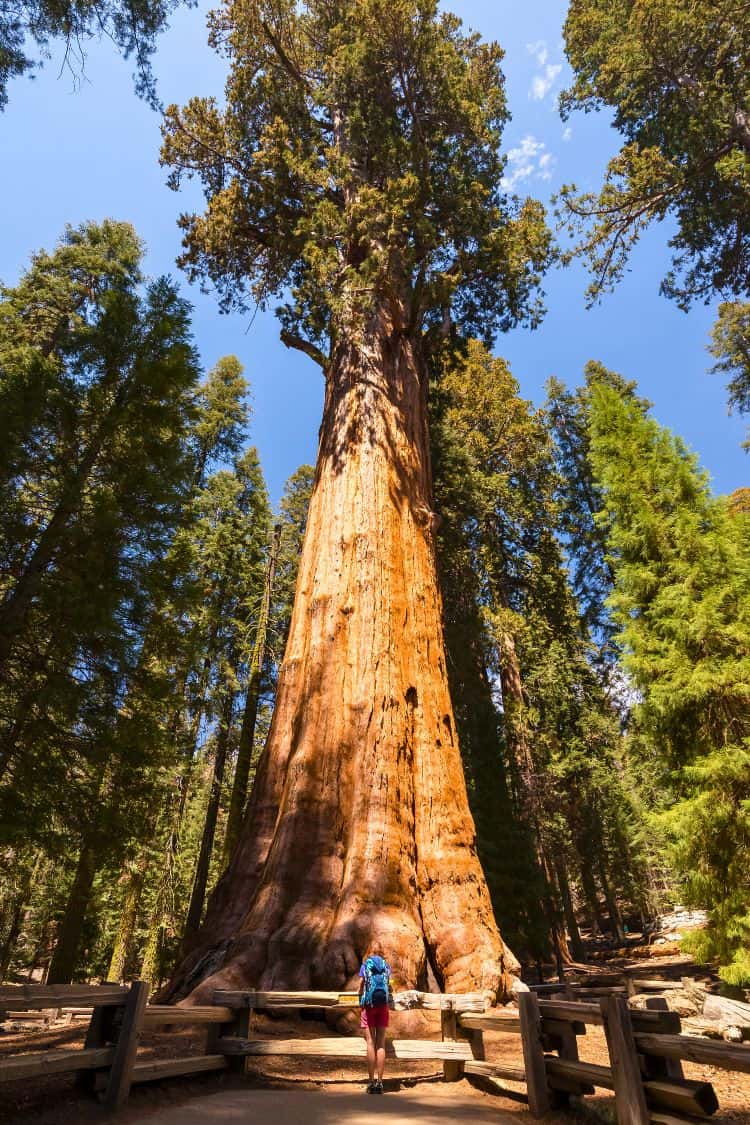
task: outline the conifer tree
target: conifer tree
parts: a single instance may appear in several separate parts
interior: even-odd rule
[[[133,56],[135,64],[136,91],[153,105],[157,105],[156,88],[150,64],[156,37],[166,26],[169,17],[181,0],[73,0],[62,5],[50,0],[16,0],[0,7],[0,111],[8,101],[7,87],[10,79],[33,71],[39,62],[29,51],[31,42],[42,57],[49,56],[53,44],[60,43],[64,49],[64,64],[77,76],[85,71],[85,43],[96,37],[106,37],[128,58]]]
[[[269,739],[257,773],[244,836],[209,908],[202,943],[175,976],[174,991],[211,990],[230,980],[289,987],[340,987],[355,977],[361,954],[374,936],[386,941],[402,981],[422,980],[429,960],[445,988],[507,989],[514,964],[499,936],[476,855],[445,674],[434,553],[426,410],[426,353],[453,317],[478,336],[540,315],[536,287],[551,246],[540,205],[506,198],[499,144],[506,113],[498,47],[469,34],[433,0],[281,0],[236,0],[212,16],[212,40],[230,62],[225,106],[201,97],[167,111],[163,155],[174,188],[186,177],[197,176],[208,200],[205,215],[184,215],[185,265],[190,276],[213,282],[226,309],[281,298],[282,339],[322,366],[326,379],[324,419],[294,611]],[[386,853],[376,858],[367,844],[374,834],[385,841]]]
[[[712,498],[707,477],[685,445],[614,388],[601,383],[593,389],[590,410],[591,459],[595,477],[604,493],[610,556],[617,580],[610,604],[619,629],[625,667],[643,698],[634,715],[651,754],[658,755],[669,790],[661,820],[671,838],[674,862],[683,879],[686,901],[709,909],[711,926],[694,944],[698,954],[719,959],[725,979],[738,985],[750,980],[747,952],[750,912],[746,877],[750,859],[750,701],[747,688],[750,679],[750,539],[747,515],[739,511],[729,519],[725,500]]]
[[[565,27],[566,51],[575,74],[574,85],[561,97],[564,116],[577,107],[589,111],[607,107],[613,111],[614,125],[625,138],[622,149],[610,162],[601,192],[578,194],[573,186],[562,190],[562,207],[573,229],[583,234],[579,248],[587,257],[594,277],[589,292],[593,299],[622,276],[631,248],[649,222],[672,218],[677,228],[669,243],[674,251],[673,268],[662,283],[662,290],[685,307],[697,299],[709,299],[716,294],[746,296],[750,290],[750,208],[748,188],[750,173],[750,58],[745,5],[700,0],[571,0]]]
[[[619,919],[617,893],[627,903],[641,900],[642,864],[635,855],[634,832],[620,811],[630,804],[617,779],[616,760],[622,748],[617,719],[590,662],[594,651],[567,582],[556,538],[559,515],[553,500],[558,486],[544,416],[522,400],[506,365],[475,341],[445,356],[445,367],[432,402],[435,481],[441,516],[439,550],[450,673],[459,705],[457,713],[482,857],[497,910],[505,929],[534,960],[547,955],[553,946],[566,958],[565,926],[576,957],[582,953],[570,886],[580,884],[584,864],[595,865],[616,926]],[[592,874],[590,897],[596,902],[597,892]],[[617,858],[629,851],[629,862]]]
[[[750,414],[750,302],[720,303],[717,320],[712,331],[711,352],[717,361],[712,371],[728,377],[729,405],[742,414]],[[745,449],[750,449],[750,438],[744,444]]]

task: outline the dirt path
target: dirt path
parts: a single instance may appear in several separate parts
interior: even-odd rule
[[[527,1113],[510,1114],[498,1109],[494,1099],[479,1094],[462,1082],[457,1086],[422,1084],[388,1091],[382,1096],[370,1096],[362,1089],[355,1092],[349,1087],[328,1087],[317,1090],[266,1090],[240,1089],[228,1090],[195,1099],[181,1105],[127,1116],[127,1125],[228,1125],[256,1121],[273,1121],[275,1125],[368,1125],[375,1118],[392,1123],[408,1121],[418,1125],[439,1125],[456,1120],[497,1125],[519,1125],[519,1118],[527,1119]]]

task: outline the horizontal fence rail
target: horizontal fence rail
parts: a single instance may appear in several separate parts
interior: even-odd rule
[[[618,1125],[678,1125],[710,1116],[720,1108],[711,1082],[686,1079],[681,1068],[684,1061],[750,1074],[750,1047],[680,1035],[680,1019],[661,996],[647,999],[645,1008],[629,1009],[626,996],[609,988],[601,998],[545,999],[551,990],[519,990],[515,1006],[491,1008],[482,994],[435,994],[410,990],[394,995],[395,1011],[426,1010],[440,1014],[441,1039],[388,1040],[387,1057],[398,1060],[442,1062],[444,1079],[454,1081],[465,1076],[498,1090],[507,1082],[523,1086],[531,1114],[539,1118],[552,1108],[565,1108],[572,1096],[584,1096],[598,1089],[614,1091]],[[262,1038],[253,1034],[253,1012],[309,1010],[352,1012],[358,1009],[358,994],[351,992],[216,991],[212,1003],[198,1006],[147,1005],[148,984],[136,981],[129,987],[116,985],[0,986],[0,1014],[36,1018],[46,1011],[88,1015],[90,1020],[83,1049],[49,1049],[0,1059],[0,1082],[75,1071],[80,1089],[102,1093],[105,1107],[114,1111],[124,1105],[133,1084],[224,1070],[244,1072],[247,1060],[278,1057],[365,1059],[367,1050],[362,1038],[344,1035],[308,1038]],[[203,1055],[155,1060],[137,1057],[141,1031],[159,1028],[175,1029],[188,1025],[206,1025],[206,1047]],[[485,1032],[519,1036],[524,1066],[496,1063],[485,1057]],[[588,1062],[579,1058],[578,1042],[588,1026],[603,1027],[609,1051],[609,1066]]]

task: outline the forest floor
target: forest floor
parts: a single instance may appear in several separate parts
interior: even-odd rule
[[[507,1082],[502,1093],[480,1090],[468,1081],[444,1084],[440,1064],[388,1060],[384,1098],[366,1096],[364,1060],[272,1056],[248,1062],[246,1075],[220,1074],[134,1086],[127,1109],[117,1119],[123,1125],[220,1125],[252,1119],[259,1109],[280,1125],[320,1125],[333,1121],[348,1125],[363,1125],[375,1116],[430,1125],[441,1125],[443,1121],[493,1122],[497,1125],[522,1125],[533,1120],[519,1097],[524,1087]],[[19,1081],[0,1085],[0,1122],[9,1125],[89,1125],[102,1120],[99,1104],[78,1094],[73,1075],[57,1075],[31,1083]],[[686,1062],[685,1076],[713,1083],[721,1109],[711,1120],[718,1125],[750,1125],[750,1076]],[[55,1047],[82,1047],[86,1024],[38,1030],[20,1028],[0,1034],[0,1057]],[[184,1027],[142,1034],[139,1060],[204,1054],[206,1028]],[[261,1038],[315,1038],[335,1033],[317,1020],[278,1018],[256,1013],[252,1033]],[[576,1110],[552,1113],[545,1119],[548,1125],[615,1121],[613,1095],[599,1090]],[[440,1038],[438,1013],[392,1013],[389,1038]],[[522,1067],[520,1037],[485,1031],[486,1060],[510,1066]],[[581,1059],[606,1066],[608,1053],[602,1028],[590,1027],[578,1043]],[[593,958],[590,969],[613,968],[625,960],[608,955]],[[680,949],[662,948],[658,969],[663,972]],[[637,960],[649,955],[640,950],[634,954]],[[353,1013],[341,1018],[352,1022]],[[675,962],[675,972],[685,971]]]

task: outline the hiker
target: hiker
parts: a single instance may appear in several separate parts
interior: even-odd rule
[[[391,971],[379,948],[375,947],[374,951],[366,957],[360,969],[359,1001],[361,1006],[361,1027],[365,1033],[369,1075],[368,1094],[383,1094],[383,1075],[385,1060],[385,1036],[389,1021],[389,1005],[392,999],[391,980]]]

